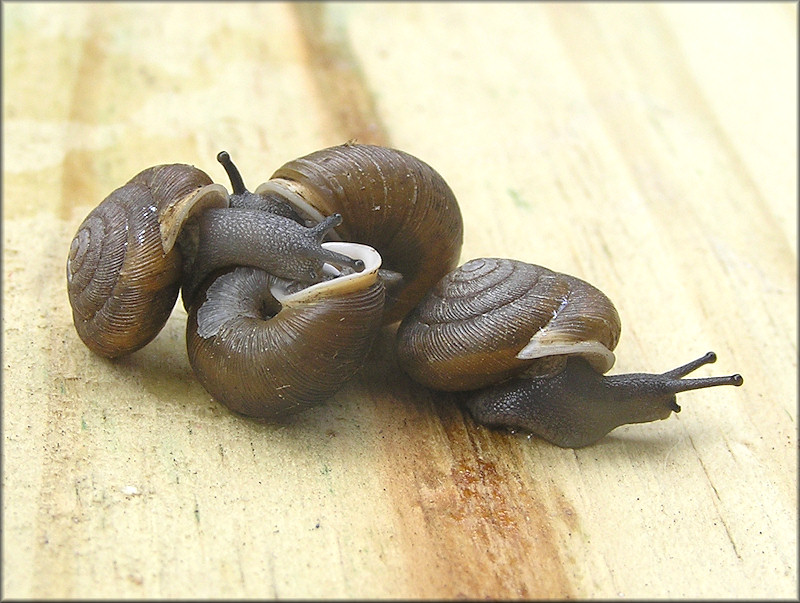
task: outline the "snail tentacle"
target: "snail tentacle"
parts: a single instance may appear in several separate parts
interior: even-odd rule
[[[250,192],[246,187],[240,172],[233,162],[228,151],[220,151],[217,156],[217,160],[224,168],[231,182],[233,193],[230,198],[230,207],[235,208],[257,209],[282,216],[300,224],[305,224],[293,207],[276,196]]]

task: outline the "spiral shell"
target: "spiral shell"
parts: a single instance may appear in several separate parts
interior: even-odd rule
[[[76,329],[83,342],[95,353],[111,358],[130,353],[144,346],[155,337],[164,325],[176,301],[182,271],[182,256],[175,244],[182,227],[191,216],[209,206],[221,207],[227,205],[227,195],[223,187],[213,184],[206,174],[190,165],[170,164],[148,168],[114,191],[84,219],[71,243],[67,263],[68,293]]]
[[[380,256],[368,246],[328,241],[323,247],[363,261],[366,267],[362,272],[347,274],[295,291],[297,283],[278,278],[252,267],[240,267],[208,281],[206,290],[197,296],[198,302],[190,308],[187,329],[187,348],[191,365],[203,386],[217,400],[236,412],[250,416],[269,419],[285,417],[322,402],[333,394],[360,368],[380,327],[384,300],[384,286],[378,275]]]
[[[384,322],[389,323],[399,320],[412,308],[432,285],[457,265],[463,240],[462,216],[453,192],[441,176],[427,164],[406,152],[378,146],[349,143],[317,151],[289,162],[277,170],[269,181],[258,187],[255,192],[267,196],[276,196],[289,202],[305,218],[318,222],[325,216],[337,213],[343,215],[343,223],[336,231],[340,239],[365,244],[375,248],[382,256],[384,270],[402,275],[402,281],[396,285],[387,281],[387,306]]]
[[[621,323],[614,305],[601,291],[582,280],[535,265],[508,259],[483,258],[470,261],[443,278],[402,322],[397,332],[396,351],[400,366],[415,380],[432,388],[451,391],[476,389],[526,370],[548,372],[553,370],[553,356],[581,355],[601,374],[610,369],[614,362],[613,350],[619,340]]]

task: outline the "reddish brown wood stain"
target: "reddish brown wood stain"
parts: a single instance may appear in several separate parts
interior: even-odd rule
[[[363,78],[360,69],[343,31],[329,21],[325,4],[309,3],[293,3],[292,8],[297,19],[300,36],[305,52],[305,60],[317,91],[316,97],[320,102],[320,108],[327,117],[327,123],[332,139],[336,144],[354,139],[361,143],[390,146],[385,127],[377,113],[372,93]]]
[[[539,484],[521,458],[520,447],[528,442],[503,433],[489,431],[474,423],[456,403],[454,396],[427,392],[403,376],[393,359],[390,333],[380,340],[366,375],[383,431],[380,465],[383,469],[385,486],[394,501],[412,596],[431,597],[551,598],[575,596],[559,554],[556,523],[578,521],[561,495]]]
[[[97,39],[88,36],[82,46],[75,82],[71,96],[72,100],[68,117],[71,122],[91,124],[98,97],[102,99],[102,95],[98,96],[92,84],[97,81],[107,81],[107,78],[99,77],[101,71],[106,64],[105,56]],[[96,175],[92,170],[91,151],[69,149],[65,154],[62,164],[62,192],[59,217],[66,220],[70,220],[72,207],[82,201],[95,199],[99,202]],[[91,23],[90,26],[94,31],[96,23]]]
[[[383,456],[377,466],[392,468],[384,471],[386,488],[393,498],[406,554],[410,592],[421,597],[518,597],[531,598],[568,597],[574,594],[561,562],[548,512],[539,497],[547,495],[532,485],[518,454],[518,443],[501,434],[490,433],[467,418],[448,396],[437,396],[411,384],[394,362],[390,332],[377,343],[371,366],[365,368],[364,379],[371,382],[378,422],[383,428]],[[326,6],[301,3],[293,5],[319,99],[323,99],[332,136],[340,140],[350,139],[391,146],[368,87],[349,48],[345,35],[326,20]]]

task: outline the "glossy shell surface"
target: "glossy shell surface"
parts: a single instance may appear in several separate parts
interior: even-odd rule
[[[600,372],[606,372],[614,363],[613,351],[619,339],[621,324],[614,306],[604,294],[585,281],[520,261],[498,258],[480,258],[468,262],[442,279],[403,321],[398,330],[396,344],[397,357],[402,368],[417,381],[431,388],[445,390],[470,390],[500,381],[525,370],[550,371],[554,365],[552,358],[567,355],[582,355]]]
[[[239,267],[216,278],[198,298],[199,302],[190,309],[187,330],[187,346],[190,362],[199,380],[214,398],[236,412],[250,416],[268,419],[283,418],[322,402],[335,393],[361,366],[380,327],[384,300],[383,282],[377,277],[381,257],[367,246],[330,242],[322,244],[350,256],[363,259],[367,268],[361,273],[353,273],[297,290],[295,284],[251,267]]]
[[[365,244],[377,249],[383,259],[383,268],[402,274],[404,279],[398,287],[387,286],[387,307],[384,323],[396,322],[412,308],[432,285],[458,264],[463,238],[462,216],[454,194],[443,178],[429,165],[409,154],[398,150],[372,145],[346,144],[321,150],[289,162],[277,170],[269,181],[255,190],[262,194],[279,194],[295,206],[300,214],[315,221],[334,213],[342,213],[344,223],[335,230],[341,240]]]
[[[71,243],[67,261],[67,285],[74,323],[79,336],[90,349],[103,356],[114,357],[133,352],[151,341],[164,325],[175,303],[180,283],[182,258],[175,244],[178,230],[191,212],[186,206],[195,204],[198,191],[212,182],[206,174],[190,165],[172,164],[148,168],[114,191],[85,218]],[[219,204],[224,203],[225,195],[216,191]]]

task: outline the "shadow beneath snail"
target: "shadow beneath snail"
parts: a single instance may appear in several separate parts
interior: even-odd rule
[[[120,367],[142,387],[161,402],[181,405],[195,402],[208,396],[196,379],[187,358],[183,336],[183,326],[179,317],[173,317],[161,333],[147,346],[131,354],[106,361],[110,364]]]
[[[477,422],[471,415],[462,400],[461,408],[467,423],[470,429],[483,430],[506,437],[510,441],[519,442],[519,446],[529,446],[533,445],[547,449],[577,454],[581,452],[590,454],[603,452],[603,456],[613,457],[618,456],[643,458],[648,457],[654,459],[663,458],[666,452],[672,448],[683,438],[670,436],[654,437],[652,433],[633,433],[628,431],[612,432],[597,441],[582,447],[558,447],[533,433],[518,429],[506,427],[487,427]]]
[[[410,407],[414,406],[418,403],[426,404],[426,398],[433,398],[442,392],[435,392],[413,381],[399,366],[394,349],[394,344],[396,336],[397,324],[384,327],[378,334],[363,365],[355,377],[362,385],[369,389],[373,398],[377,400],[388,400],[384,412],[392,412],[397,406],[397,402],[401,402],[403,406]]]
[[[607,434],[587,444],[576,446],[560,445],[526,429],[497,425],[487,425],[480,422],[469,409],[470,392],[438,392],[428,390],[431,410],[449,433],[458,426],[472,433],[482,432],[497,441],[498,437],[509,443],[514,442],[523,447],[531,447],[577,453],[579,451],[590,453],[602,452],[614,456],[626,456],[649,457],[654,459],[663,458],[666,453],[687,436],[681,433],[653,435],[652,428],[644,425],[623,425],[613,429]]]
[[[498,437],[509,443],[515,442],[524,447],[536,446],[555,450],[559,445],[525,429],[483,424],[470,410],[469,401],[475,392],[449,392],[433,390],[414,381],[400,368],[394,348],[397,325],[383,328],[376,340],[365,364],[356,376],[357,380],[367,388],[379,414],[379,422],[384,425],[407,425],[411,420],[419,427],[425,423],[429,429],[437,422],[451,441],[462,438],[459,432],[480,433],[496,441]],[[637,454],[642,454],[656,458],[661,457],[684,436],[654,437],[644,425],[638,427],[634,425],[624,429],[614,428],[607,434],[589,443],[578,446],[560,446],[565,450],[609,451],[616,450],[627,456],[634,447]]]
[[[378,414],[378,422],[389,430],[393,426],[404,431],[404,437],[415,439],[414,432],[424,439],[424,432],[443,432],[452,445],[458,439],[460,448],[466,432],[480,431],[495,436],[512,436],[519,433],[507,429],[486,427],[475,420],[464,403],[470,394],[466,392],[450,392],[431,389],[413,380],[400,367],[395,349],[396,335],[399,323],[382,328],[363,366],[355,378],[366,388]],[[549,445],[543,440],[538,440],[544,445]]]
[[[472,421],[467,410],[460,402],[462,395],[454,392],[436,391],[416,382],[403,371],[399,365],[394,347],[398,325],[394,324],[383,328],[378,335],[364,364],[354,379],[365,389],[377,415],[376,422],[387,430],[404,429],[406,438],[413,438],[417,432],[422,440],[429,433],[443,429],[447,434],[461,428],[466,420]]]
[[[229,416],[233,422],[239,423],[245,431],[253,429],[257,432],[271,432],[278,429],[299,434],[341,432],[343,422],[354,423],[359,420],[357,405],[362,402],[360,390],[368,386],[377,372],[373,367],[385,363],[382,352],[377,358],[372,354],[375,362],[367,361],[350,381],[324,403],[310,407],[298,413],[270,419],[262,419],[237,413],[215,399],[205,390],[192,369],[187,354],[184,336],[186,319],[177,313],[150,344],[132,354],[112,359],[97,357],[100,361],[114,367],[150,395],[158,406],[168,405],[174,409],[187,409],[198,415]],[[400,369],[395,366],[396,375],[401,376]],[[391,340],[387,340],[386,346],[391,346]]]
[[[239,414],[213,399],[196,378],[186,356],[182,321],[177,315],[150,345],[130,355],[105,362],[124,369],[126,374],[153,397],[159,406],[166,404],[175,409],[186,409],[198,416],[228,416],[244,431],[267,435],[279,430],[288,437],[304,439],[311,434],[346,435],[354,430],[362,431],[366,425],[376,426],[375,435],[404,432],[403,437],[423,444],[434,433],[443,433],[452,445],[474,447],[487,440],[523,448],[536,447],[555,448],[544,439],[520,429],[483,425],[473,417],[467,405],[470,392],[445,392],[432,390],[412,380],[399,366],[394,349],[397,325],[386,327],[379,332],[363,365],[349,382],[325,402],[296,414],[274,419],[261,419]],[[656,437],[634,428],[612,432],[583,450],[630,456],[634,448],[636,454],[656,458],[663,457],[682,437]]]
[[[126,374],[155,399],[158,405],[167,404],[176,410],[183,409],[199,416],[211,415],[218,417],[227,415],[245,431],[264,434],[280,430],[288,437],[305,439],[311,434],[344,435],[370,429],[375,436],[403,432],[403,437],[424,446],[429,438],[444,434],[452,446],[483,447],[489,440],[515,447],[553,447],[546,440],[521,429],[483,425],[471,413],[466,403],[471,393],[434,391],[412,380],[399,366],[394,348],[397,325],[386,326],[379,332],[363,365],[349,382],[325,402],[296,414],[277,419],[259,419],[239,414],[213,399],[196,378],[186,355],[182,318],[176,314],[151,344],[133,354],[106,362],[125,369]],[[658,438],[634,428],[621,431],[614,431],[587,447],[587,451],[629,455],[631,451],[655,458],[661,457],[677,443],[678,436]]]

